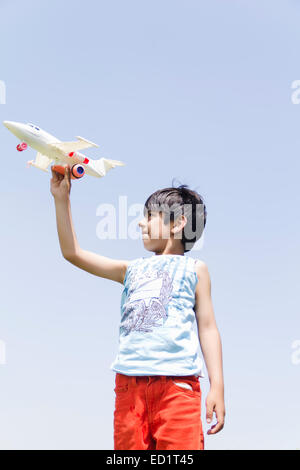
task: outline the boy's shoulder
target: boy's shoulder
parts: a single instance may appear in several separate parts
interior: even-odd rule
[[[195,262],[195,267],[198,269],[204,268],[208,266],[206,264],[203,260],[194,258]]]
[[[202,260],[198,259],[195,259],[195,269],[197,273],[198,279],[208,277],[209,275],[208,267],[206,263]]]

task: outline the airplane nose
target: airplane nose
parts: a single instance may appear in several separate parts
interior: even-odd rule
[[[20,139],[24,139],[26,134],[26,126],[23,124],[17,122],[9,121],[3,121],[3,123],[11,133],[13,133],[16,137]]]
[[[3,121],[3,123],[10,131],[14,129],[16,129],[17,125],[17,123],[10,121]]]

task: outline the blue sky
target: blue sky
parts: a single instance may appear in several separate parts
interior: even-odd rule
[[[119,196],[126,196],[129,204],[142,204],[153,191],[171,185],[173,177],[201,193],[205,199],[208,215],[202,250],[188,253],[206,262],[211,276],[214,310],[223,345],[226,417],[225,428],[215,436],[206,434],[209,427],[205,421],[205,399],[209,389],[208,377],[201,379],[203,423],[206,449],[299,449],[299,409],[300,361],[292,362],[292,342],[300,339],[299,304],[299,202],[300,106],[292,103],[292,82],[299,79],[300,4],[296,1],[221,1],[136,0],[43,2],[36,0],[0,1],[0,79],[6,84],[6,104],[0,104],[0,119],[35,123],[62,140],[71,140],[80,135],[100,145],[85,152],[91,158],[105,157],[124,161],[126,166],[114,169],[103,179],[87,177],[72,184],[71,203],[75,230],[81,247],[113,258],[132,259],[147,255],[141,239],[100,240],[96,235],[98,206],[108,202],[118,208]],[[50,190],[50,175],[25,165],[36,154],[30,149],[21,154],[16,151],[17,139],[0,125],[2,161],[1,208],[1,281],[0,340],[5,343],[6,363],[0,366],[0,449],[113,449],[114,372],[109,368],[117,353],[122,285],[93,276],[66,262],[61,255],[57,236],[54,205]]]

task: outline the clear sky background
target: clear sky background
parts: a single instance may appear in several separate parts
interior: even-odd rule
[[[202,415],[206,449],[300,449],[299,407],[300,355],[293,361],[293,342],[300,339],[299,304],[299,207],[300,105],[292,104],[292,81],[300,79],[300,1],[219,0],[81,1],[0,0],[0,79],[6,83],[6,104],[0,104],[0,119],[34,123],[63,140],[73,140],[78,134],[99,144],[99,148],[84,152],[92,158],[105,157],[124,161],[126,166],[113,169],[102,179],[87,177],[72,184],[71,204],[75,229],[80,247],[113,258],[132,259],[147,255],[141,239],[100,240],[97,236],[97,208],[104,203],[113,203],[118,213],[120,196],[126,196],[129,204],[142,204],[153,191],[171,185],[174,178],[200,192],[206,201],[208,216],[202,250],[187,253],[206,262],[211,276],[213,305],[223,347],[226,418],[224,429],[216,435],[206,435],[205,401],[209,388],[208,373],[200,382],[202,390]],[[50,189],[50,175],[26,165],[26,161],[35,157],[35,151],[16,152],[17,139],[1,123],[0,132],[2,166],[1,189],[1,283],[0,340],[5,343],[6,361],[0,367],[0,449],[113,449],[114,372],[109,368],[117,353],[122,285],[81,271],[62,258],[57,235],[54,204]]]

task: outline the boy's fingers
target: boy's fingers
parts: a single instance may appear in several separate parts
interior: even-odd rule
[[[224,424],[225,410],[221,408],[221,409],[216,407],[215,414],[216,412],[217,423],[212,426],[208,432],[208,434],[214,434],[220,431],[224,426]]]
[[[219,424],[219,422],[214,425],[208,430],[207,434],[215,434],[221,430],[223,428],[224,424],[225,423],[220,422]]]
[[[213,403],[207,403],[206,408],[206,420],[209,424],[212,420],[213,414]]]
[[[65,174],[64,176],[65,180],[69,181],[70,183],[70,176],[69,167],[67,164],[65,167]]]
[[[58,175],[60,174],[55,170],[53,166],[51,168],[53,175],[57,176]]]
[[[57,172],[55,172],[54,168],[53,170],[53,165],[51,168],[52,173],[53,181],[56,182],[58,178]]]

